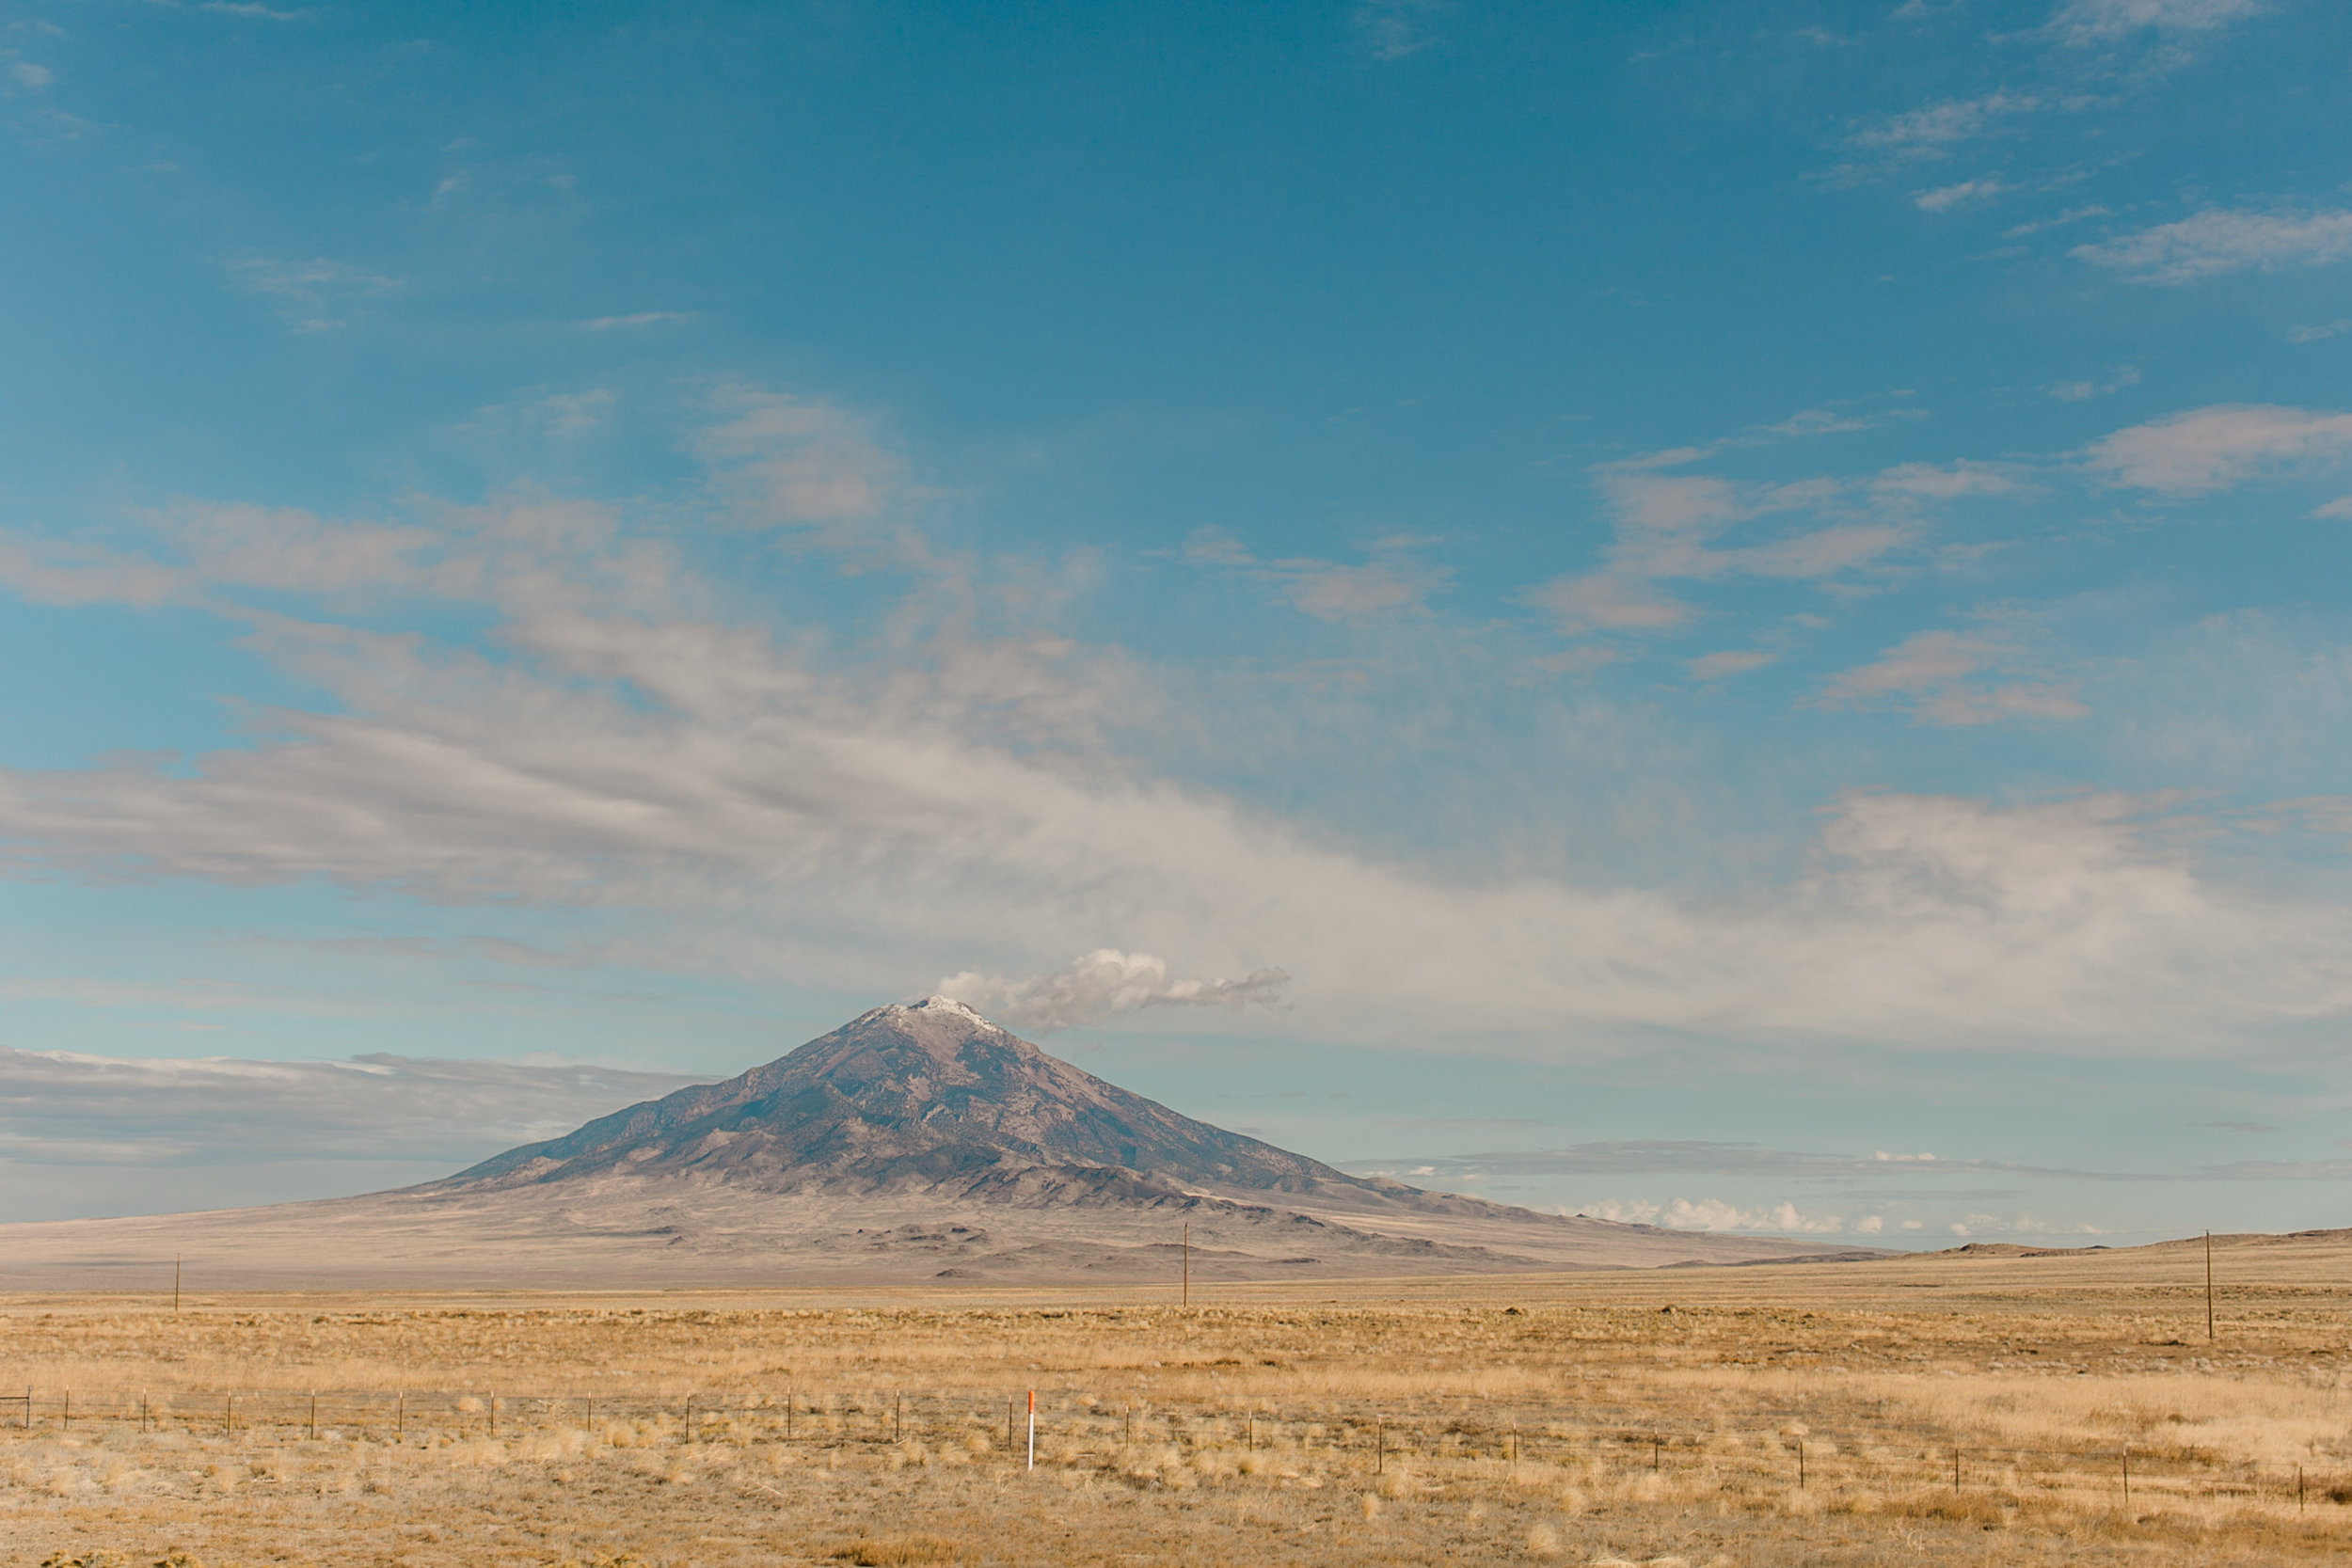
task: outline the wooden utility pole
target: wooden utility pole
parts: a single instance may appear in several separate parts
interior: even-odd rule
[[[1182,1305],[1188,1309],[1189,1296],[1189,1225],[1187,1220],[1183,1227],[1182,1259]]]
[[[2212,1241],[2210,1229],[2204,1233],[2205,1280],[2208,1313],[2208,1337],[2209,1344],[2216,1341],[2216,1325]]]
[[[173,1308],[175,1316],[179,1315],[181,1305],[181,1291],[182,1259],[176,1254],[175,1264],[173,1297]]]

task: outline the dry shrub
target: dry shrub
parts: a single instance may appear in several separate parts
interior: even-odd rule
[[[1980,1493],[1914,1493],[1906,1497],[1888,1500],[1886,1512],[1915,1518],[1928,1518],[1956,1522],[1998,1525],[2006,1521],[2007,1513],[1999,1498]]]
[[[855,1564],[860,1568],[901,1568],[901,1564],[955,1563],[960,1553],[957,1544],[940,1536],[917,1534],[879,1539],[864,1538],[836,1546],[828,1555],[831,1560]]]

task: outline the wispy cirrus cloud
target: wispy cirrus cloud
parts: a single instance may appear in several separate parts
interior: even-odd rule
[[[2009,118],[2039,110],[2043,104],[2036,96],[1999,91],[1973,98],[1942,100],[1865,123],[1853,129],[1848,139],[1851,146],[1908,158],[1941,157],[1951,146],[1979,137]]]
[[[1996,177],[1985,176],[1915,193],[1913,198],[1914,205],[1922,211],[1939,213],[1990,201],[2016,188]]]
[[[1318,619],[1330,622],[1368,620],[1425,610],[1428,596],[1445,586],[1452,575],[1448,569],[1426,562],[1415,551],[1425,540],[1396,538],[1373,541],[1364,562],[1347,563],[1308,558],[1261,559],[1228,531],[1212,526],[1194,531],[1184,543],[1183,559],[1195,566],[1231,569],[1276,585],[1296,609]]]
[[[1323,1028],[1370,1038],[1540,1037],[1657,1026],[1905,1041],[2061,1037],[2145,1050],[2145,1024],[2186,1043],[2250,1019],[2321,1016],[2352,996],[2352,933],[2340,911],[2209,879],[2147,806],[1991,803],[1933,796],[1852,795],[1825,808],[1805,877],[1734,904],[1559,873],[1453,874],[1349,843],[1170,770],[1145,747],[1180,707],[1116,650],[1089,646],[1043,626],[1025,577],[993,587],[985,562],[911,553],[883,630],[868,644],[823,646],[783,636],[735,603],[626,509],[541,497],[419,505],[399,521],[327,519],[289,509],[190,505],[144,519],[149,536],[101,559],[79,544],[16,540],[0,573],[56,588],[56,550],[72,555],[85,594],[156,592],[243,625],[246,646],[322,695],[274,709],[264,730],[190,758],[113,757],[84,767],[0,768],[0,867],[20,875],[194,879],[242,887],[320,879],[376,896],[644,911],[751,967],[781,949],[843,983],[896,992],[928,975],[966,972],[1050,1013],[1133,994],[1154,1005],[1261,994],[1278,963]],[[1618,497],[1628,571],[1823,571],[1873,547],[1806,523],[1760,540],[1723,534],[1814,505],[1815,488],[1670,485]],[[768,426],[707,444],[712,491],[747,527],[772,521],[780,504],[757,467]],[[848,440],[866,428],[804,400],[750,401],[776,417],[783,457],[810,441]],[[1916,679],[1858,676],[1852,689],[1934,703]],[[1967,673],[1914,646],[1901,661],[1964,686]],[[1986,475],[1937,468],[1899,482],[1979,488]],[[1879,502],[1857,482],[1818,493]],[[1686,480],[1670,463],[1625,475]]]
[[[584,319],[572,324],[578,330],[598,333],[687,324],[698,319],[698,311],[653,310]]]
[[[403,286],[400,279],[325,257],[294,261],[251,257],[231,261],[227,269],[231,283],[243,292],[271,299],[287,324],[300,333],[320,333],[345,326],[343,314],[358,303],[390,293]]]
[[[2028,662],[2022,650],[1994,639],[1941,630],[1918,632],[1870,662],[1840,673],[1816,698],[1820,705],[1836,707],[1895,704],[1908,708],[1919,721],[1941,726],[1966,726],[2013,720],[2072,720],[2090,712],[2064,682],[1998,678]]]
[[[2063,0],[2049,23],[2050,31],[2068,41],[2078,44],[2110,43],[2144,32],[2173,35],[2210,32],[2270,9],[2270,0]]]
[[[2352,257],[2352,212],[2329,209],[2302,214],[2211,208],[2185,219],[2074,247],[2070,254],[2079,261],[2123,274],[2129,283],[2176,287],[2240,272],[2324,265]]]
[[[1376,60],[1391,61],[1406,58],[1429,46],[1434,40],[1431,25],[1453,9],[1452,0],[1359,0],[1351,16],[1367,52]]]
[[[2066,402],[2079,402],[2107,395],[2138,384],[2141,372],[2134,366],[2122,366],[2106,380],[2081,380],[2053,384],[2045,388],[2048,395],[2057,400]]]
[[[1773,663],[1781,656],[1759,650],[1726,650],[1704,656],[1690,661],[1686,667],[1694,678],[1703,681],[1712,681],[1749,672]]]
[[[1692,448],[1655,453],[1599,467],[1593,473],[1611,517],[1613,534],[1597,570],[1549,579],[1523,592],[1522,602],[1548,613],[1564,635],[1670,632],[1693,621],[1696,611],[1665,585],[1746,578],[1820,582],[1873,567],[1919,537],[1921,504],[2009,493],[2025,487],[2006,469],[1989,465],[1908,463],[1856,480],[1821,477],[1788,482],[1740,482],[1687,469],[1715,454],[1719,448]],[[1842,420],[1818,409],[1769,429],[1769,435],[1807,436],[1869,428],[1878,421],[1864,416]],[[1753,525],[1788,516],[1804,519],[1796,526],[1759,535]]]
[[[2352,413],[2268,404],[2221,404],[2189,411],[2120,430],[2091,445],[2083,455],[2087,467],[2109,484],[2175,496],[2203,495],[2264,475],[2304,467],[2331,465],[2352,458]]]

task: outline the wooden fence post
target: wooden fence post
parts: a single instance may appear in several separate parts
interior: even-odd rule
[[[2204,1234],[2204,1254],[2209,1344],[2215,1342],[2217,1334],[2216,1324],[2212,1235],[2209,1229]]]

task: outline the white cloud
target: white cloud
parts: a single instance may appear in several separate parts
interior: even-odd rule
[[[1452,9],[1451,0],[1362,0],[1352,15],[1371,55],[1380,60],[1403,59],[1428,46],[1432,40],[1426,29],[1429,24]]]
[[[49,87],[55,80],[53,72],[46,68],[31,62],[18,61],[8,66],[10,75],[19,86],[37,90]]]
[[[2072,41],[2086,43],[2111,41],[2145,29],[2173,33],[2207,31],[2255,15],[2267,8],[2267,0],[2065,0],[2052,18],[2051,28]]]
[[[1105,948],[1083,956],[1057,973],[1016,980],[967,971],[942,978],[932,990],[964,1003],[1010,1027],[1042,1035],[1100,1021],[1133,1009],[1166,1006],[1213,1006],[1229,1008],[1278,1004],[1290,976],[1280,969],[1260,968],[1239,980],[1174,978],[1168,961],[1156,956]]]
[[[2075,247],[2070,254],[2086,262],[2125,273],[2129,281],[2158,285],[2180,285],[2240,271],[2325,264],[2352,257],[2352,211],[2326,210],[2303,215],[2213,208],[2180,221]]]
[[[1639,1200],[1608,1200],[1583,1206],[1580,1212],[1591,1217],[1623,1223],[1653,1225],[1675,1229],[1708,1231],[1765,1231],[1787,1234],[1833,1234],[1845,1230],[1847,1222],[1841,1216],[1804,1212],[1787,1200],[1768,1208],[1747,1209],[1718,1199],[1689,1200],[1677,1197],[1662,1204]]]
[[[1854,132],[1849,141],[1857,148],[1883,150],[1904,156],[1937,156],[1947,146],[1981,135],[2000,118],[2033,111],[2041,106],[2037,99],[1997,91],[1985,97],[1932,103],[1867,125]]]
[[[1916,193],[1913,198],[1915,206],[1923,211],[1939,214],[1959,207],[1991,200],[2015,188],[1995,177],[1987,176]]]
[[[1970,678],[2016,666],[2022,659],[2019,650],[1987,639],[1941,630],[1917,633],[1870,663],[1843,672],[1823,689],[1821,705],[1866,705],[1889,699],[1906,701],[1919,721],[1944,726],[1965,726],[2015,719],[2065,720],[2082,717],[2089,711],[2063,685],[2037,681],[1980,682]]]
[[[2112,377],[2103,382],[2086,380],[2055,384],[2045,388],[2049,396],[2061,401],[2081,401],[2110,394],[2138,383],[2141,374],[2136,367],[2126,366],[2119,369]]]
[[[26,876],[174,877],[248,886],[314,879],[445,901],[593,906],[660,919],[676,943],[766,974],[784,964],[887,994],[938,973],[1042,974],[1072,953],[1172,955],[1184,966],[1135,994],[1174,1001],[1184,975],[1245,975],[1272,959],[1296,976],[1286,993],[1322,1032],[1371,1040],[1506,1039],[1538,1049],[1648,1027],[1954,1043],[2059,1036],[2141,1052],[2151,1027],[2183,1047],[2249,1022],[2343,1006],[2352,934],[2342,911],[2208,880],[2144,805],[1998,805],[1932,797],[1855,796],[1832,804],[1807,876],[1728,901],[1535,871],[1474,878],[1434,872],[1156,770],[1152,755],[1111,740],[1191,721],[1129,659],[1047,634],[1024,585],[996,601],[976,567],[916,578],[872,644],[817,647],[721,611],[723,595],[611,508],[537,499],[421,507],[413,521],[342,523],[294,511],[200,506],[151,517],[151,553],[72,558],[21,545],[36,582],[91,597],[167,594],[242,620],[247,647],[322,696],[275,710],[249,740],[169,764],[130,756],[73,769],[0,768],[0,867]],[[2023,710],[2058,701],[1994,684],[1984,647],[1908,646],[1849,684],[1857,698]],[[785,446],[857,429],[787,400]],[[1083,974],[1033,981],[1041,1007],[1101,1006]],[[1705,490],[1638,499],[1649,519],[1711,515]],[[747,483],[739,503],[755,521],[773,515],[770,490]],[[721,446],[730,466],[770,450],[747,439]]]
[[[1931,499],[1952,499],[1966,497],[2015,494],[2026,487],[2014,477],[1994,466],[1963,460],[1946,466],[1916,462],[1893,466],[1875,476],[1870,483],[1876,491]]]
[[[1359,565],[1279,563],[1290,573],[1290,595],[1299,610],[1325,621],[1358,618],[1420,608],[1428,590],[1445,579],[1442,572],[1394,562],[1375,562]]]
[[[1529,591],[1525,602],[1550,612],[1564,633],[1572,635],[1592,630],[1661,630],[1680,625],[1692,614],[1689,606],[1651,591],[1643,583],[1605,574],[1558,578]]]
[[[1915,528],[1906,515],[1841,521],[1735,546],[1718,543],[1735,526],[1787,513],[1836,509],[1854,487],[1831,480],[1740,484],[1715,476],[1670,471],[1706,455],[1698,451],[1676,451],[1602,466],[1595,474],[1615,526],[1602,570],[1550,579],[1523,593],[1522,602],[1549,612],[1565,635],[1601,631],[1664,631],[1692,619],[1692,608],[1657,588],[1663,579],[1707,580],[1748,577],[1808,579],[1827,578],[1871,563],[1908,542]],[[1931,490],[1883,483],[1860,493],[1899,502]],[[1796,417],[1809,434],[1811,414]]]
[[[2327,323],[2296,326],[2287,333],[2287,341],[2299,344],[2324,341],[2352,330],[2352,317],[2335,319]]]
[[[579,330],[593,332],[636,329],[659,325],[680,325],[696,319],[698,313],[690,311],[656,310],[585,319],[574,324]]]
[[[1713,680],[1760,668],[1775,661],[1779,655],[1753,650],[1730,650],[1704,656],[1689,662],[1687,667],[1693,677],[1702,680]]]
[[[700,439],[702,455],[726,469],[738,492],[758,519],[772,525],[817,526],[860,523],[875,517],[896,496],[901,464],[875,439],[867,421],[826,402],[780,396],[746,386],[727,389],[718,402],[723,420]]]
[[[2111,215],[2111,209],[2095,204],[2074,209],[2065,210],[2051,217],[2025,222],[2004,230],[2002,237],[2006,239],[2018,239],[2047,229],[2064,226],[2095,217]]]
[[[141,558],[121,556],[87,544],[47,543],[38,546],[0,537],[0,581],[31,602],[60,606],[109,603],[149,607],[172,599],[184,587],[184,574],[166,563]]]
[[[1833,686],[1833,695],[1848,699],[1918,691],[1973,674],[1999,659],[2002,650],[1987,641],[1945,631],[1931,631],[1915,634],[1874,662],[1842,673]]]
[[[1320,620],[1331,622],[1382,618],[1424,610],[1427,594],[1443,587],[1452,575],[1448,569],[1428,564],[1410,554],[1412,547],[1428,541],[1402,538],[1375,542],[1372,560],[1355,565],[1311,559],[1261,560],[1226,530],[1211,526],[1196,530],[1185,541],[1182,558],[1192,566],[1230,568],[1276,585],[1296,609]]]
[[[1875,428],[1884,422],[1884,416],[1851,412],[1834,407],[1819,407],[1803,410],[1776,423],[1762,427],[1766,434],[1795,437],[1851,433]]]
[[[260,258],[246,258],[229,263],[230,282],[246,292],[274,299],[286,321],[297,330],[308,333],[331,330],[346,325],[336,313],[355,302],[388,293],[401,287],[400,280],[323,257],[296,263]]]
[[[2201,408],[2118,431],[2088,449],[2087,464],[2116,485],[2190,496],[2223,488],[2265,472],[2295,465],[2332,463],[2352,454],[2352,414],[2262,404],[2227,404]]]

